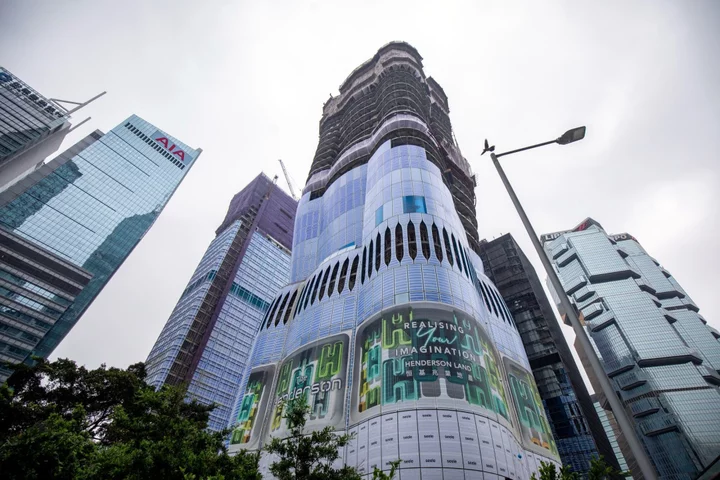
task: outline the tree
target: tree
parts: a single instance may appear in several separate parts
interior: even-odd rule
[[[576,472],[572,472],[572,468],[568,465],[562,466],[558,472],[555,464],[543,462],[541,460],[541,465],[539,469],[540,476],[540,480],[579,480],[580,476]],[[537,476],[534,472],[531,476],[531,480],[537,480]]]
[[[327,426],[321,430],[305,434],[305,427],[310,408],[302,396],[277,407],[285,410],[283,417],[287,422],[291,433],[287,438],[274,438],[264,449],[267,453],[276,455],[280,458],[270,465],[270,472],[279,480],[358,480],[362,479],[355,469],[346,465],[340,468],[334,468],[333,464],[339,457],[339,449],[348,444],[352,435],[336,435],[333,427]]]
[[[157,391],[145,383],[146,372],[143,364],[134,364],[126,370],[102,367],[90,371],[69,360],[50,362],[38,359],[34,366],[14,365],[15,371],[6,384],[0,387],[0,470],[4,479],[143,479],[148,478],[188,480],[195,479],[260,480],[257,468],[259,455],[242,452],[233,458],[228,455],[223,443],[227,432],[210,432],[205,430],[212,407],[185,400],[184,388],[164,387]]]
[[[607,464],[602,455],[598,457],[591,458],[590,467],[588,474],[588,480],[612,480],[629,476],[630,472],[621,472],[617,470],[611,465]]]
[[[380,469],[376,466],[374,467],[372,480],[393,480],[395,476],[396,471],[402,461],[399,459],[392,462],[390,462],[391,468],[390,472],[386,474],[383,470]]]

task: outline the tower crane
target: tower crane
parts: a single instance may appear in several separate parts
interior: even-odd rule
[[[297,201],[298,199],[293,188],[290,178],[285,166],[284,162],[280,159],[279,160],[290,191],[290,193],[293,199]]]

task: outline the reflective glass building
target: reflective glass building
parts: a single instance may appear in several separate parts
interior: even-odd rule
[[[612,412],[606,410],[602,407],[595,394],[594,393],[591,397],[594,403],[593,404],[612,448],[614,457],[618,463],[619,471],[624,472],[629,471],[629,467],[619,446],[617,438],[619,433],[619,428]],[[632,480],[632,477],[624,477],[629,480]],[[606,456],[605,459],[611,458]]]
[[[355,434],[354,440],[341,452],[341,460],[369,476],[375,465],[386,470],[392,460],[401,459],[398,479],[528,478],[541,461],[558,462],[556,447],[516,324],[494,286],[483,273],[474,208],[474,176],[452,137],[447,97],[439,85],[424,74],[420,54],[407,43],[395,42],[382,47],[374,57],[356,69],[340,87],[340,94],[324,104],[318,147],[295,219],[290,283],[279,290],[263,319],[238,396],[232,419],[231,450],[258,449],[272,437],[289,434],[280,401],[304,397],[311,407],[308,429],[328,427]]]
[[[148,383],[154,386],[188,384],[188,396],[206,404],[217,404],[210,416],[208,427],[213,430],[221,430],[227,427],[236,396],[238,384],[242,381],[247,359],[260,324],[278,290],[288,282],[293,225],[297,203],[262,173],[233,198],[226,216],[166,324],[147,359]]]
[[[106,134],[96,131],[47,164],[29,174],[0,194],[0,335],[0,359],[21,363],[32,355],[47,357],[65,336],[152,225],[201,152],[191,148],[142,119],[134,115]]]
[[[26,171],[30,171],[58,149],[70,128],[69,114],[63,107],[47,99],[5,68],[0,67],[0,191]]]
[[[489,242],[484,240],[480,241],[480,256],[485,266],[485,272],[495,284],[513,316],[524,345],[555,438],[562,463],[572,467],[573,471],[586,475],[592,458],[602,454],[610,464],[615,463],[615,455],[595,408],[541,283],[532,265],[511,235],[506,234]]]
[[[635,428],[661,478],[693,479],[720,454],[720,346],[695,304],[670,273],[645,251],[636,239],[627,233],[608,236],[599,223],[589,218],[572,230],[542,236],[546,253],[553,262],[571,302],[577,309],[607,373],[634,424]],[[594,372],[587,370],[596,392],[600,392]],[[632,470],[632,459],[626,458]],[[605,406],[604,396],[598,399]],[[633,470],[636,479],[640,476]]]

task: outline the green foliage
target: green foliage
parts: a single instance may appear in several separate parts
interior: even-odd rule
[[[612,466],[606,463],[603,456],[601,454],[599,458],[592,458],[590,464],[590,468],[588,472],[588,480],[613,480],[629,476],[631,472],[621,472],[617,470]]]
[[[395,476],[396,471],[402,461],[399,459],[392,462],[390,462],[391,468],[390,472],[386,474],[383,470],[380,469],[376,466],[374,467],[372,480],[393,480]]]
[[[285,410],[283,416],[291,430],[291,435],[285,439],[275,438],[263,449],[270,454],[275,455],[279,458],[270,465],[270,471],[279,480],[360,480],[360,476],[354,468],[346,466],[334,469],[333,464],[339,457],[338,450],[346,445],[351,439],[351,435],[337,435],[332,427],[328,426],[321,430],[305,434],[305,425],[310,409],[304,398],[300,397],[281,406]]]
[[[90,371],[69,360],[50,362],[39,360],[34,366],[18,365],[6,385],[0,386],[0,470],[4,479],[145,479],[150,478],[188,480],[257,480],[261,478],[257,471],[258,454],[241,453],[234,457],[229,456],[223,444],[226,432],[209,432],[205,430],[212,407],[204,406],[194,401],[186,403],[184,390],[176,387],[164,387],[157,391],[145,383],[144,364],[131,365],[127,370],[103,367]]]
[[[631,475],[629,472],[619,472],[610,465],[606,463],[603,456],[591,458],[590,467],[588,474],[588,480],[614,480]],[[558,472],[554,464],[542,462],[539,470],[540,476],[540,480],[580,480],[579,473],[573,472],[569,465],[563,466]],[[531,480],[538,480],[534,472],[531,477]]]
[[[564,466],[558,471],[555,465],[551,463],[541,462],[541,465],[539,469],[540,476],[540,480],[579,480],[580,478],[579,474],[575,472],[572,472],[572,468],[568,465]],[[535,472],[531,476],[531,480],[538,480]]]

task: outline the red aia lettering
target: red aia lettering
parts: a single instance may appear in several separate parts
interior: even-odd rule
[[[160,137],[155,139],[155,141],[161,144],[174,155],[176,155],[184,162],[185,158],[185,154],[183,150],[179,149],[180,148],[176,149],[176,145],[170,144],[169,140],[165,137]]]

